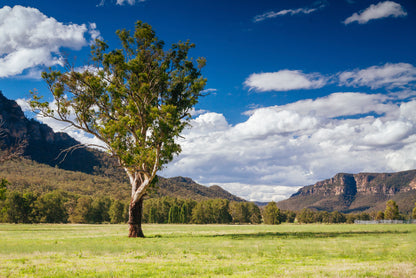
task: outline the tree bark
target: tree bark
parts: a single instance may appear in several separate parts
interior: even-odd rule
[[[128,220],[129,228],[129,237],[140,237],[144,238],[144,236],[141,225],[142,218],[143,198],[143,197],[136,202],[131,201],[129,207],[129,222]]]

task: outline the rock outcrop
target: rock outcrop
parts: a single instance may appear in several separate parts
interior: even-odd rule
[[[406,212],[412,209],[416,200],[416,170],[391,173],[366,173],[352,174],[340,173],[335,175],[334,177],[300,189],[287,200],[277,203],[281,209],[300,210],[304,208],[310,208],[318,210],[353,212],[379,210],[384,210],[386,200],[393,199],[398,203],[401,211]]]

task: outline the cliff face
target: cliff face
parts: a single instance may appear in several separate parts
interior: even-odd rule
[[[15,145],[22,141],[26,141],[23,156],[28,158],[37,162],[59,167],[67,170],[80,171],[92,174],[94,167],[101,167],[100,162],[92,151],[85,149],[79,149],[69,154],[67,158],[63,161],[59,154],[64,150],[80,143],[65,133],[56,133],[49,127],[34,120],[27,119],[20,107],[15,101],[7,99],[0,91],[0,123],[2,123],[3,136],[0,140],[2,148],[7,148]]]
[[[416,199],[416,170],[393,173],[368,173],[350,174],[340,173],[334,176],[333,178],[318,182],[316,184],[304,187],[294,194],[287,200],[282,201],[278,203],[279,207],[283,209],[299,210],[305,208],[311,208],[319,210],[323,210],[332,211],[336,210],[346,212],[360,211],[383,210],[387,200],[392,199],[396,201],[403,212],[411,210],[414,206]]]

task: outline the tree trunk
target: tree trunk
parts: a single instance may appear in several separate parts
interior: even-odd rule
[[[129,228],[129,237],[144,237],[144,236],[141,225],[142,215],[143,202],[143,198],[144,197],[140,198],[138,202],[133,202],[132,200],[129,206],[129,222],[128,220]]]

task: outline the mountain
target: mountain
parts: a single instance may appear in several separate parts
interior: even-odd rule
[[[7,99],[0,90],[0,123],[2,123],[3,134],[0,146],[6,147],[11,147],[23,141],[27,142],[24,148],[23,156],[34,161],[52,166],[57,166],[63,169],[88,173],[93,173],[94,168],[99,168],[104,166],[104,162],[100,160],[100,155],[92,150],[84,149],[78,149],[72,152],[68,153],[67,157],[63,160],[62,151],[68,148],[79,144],[80,143],[65,133],[61,132],[55,133],[49,126],[40,123],[34,120],[27,119],[20,107],[15,101]]]
[[[393,199],[399,206],[400,211],[405,212],[411,211],[416,200],[416,170],[391,173],[366,173],[352,174],[342,173],[336,174],[333,178],[318,182],[313,185],[306,186],[300,189],[288,199],[277,203],[280,208],[286,210],[300,210],[304,208],[309,208],[319,210],[349,212],[375,211],[384,210],[386,201]]]
[[[7,99],[0,91],[0,120],[3,135],[0,139],[0,147],[5,148],[12,147],[19,142],[26,141],[23,152],[24,159],[17,161],[10,161],[0,164],[0,176],[8,179],[11,184],[10,190],[45,192],[53,190],[61,190],[83,195],[109,195],[119,199],[128,199],[130,191],[129,186],[125,172],[117,165],[115,160],[105,153],[89,148],[77,149],[68,153],[64,160],[62,160],[62,151],[80,143],[65,133],[60,132],[56,133],[47,125],[26,118],[20,107],[15,101]],[[220,198],[232,201],[245,201],[217,186],[207,187],[199,184],[188,178],[179,177],[171,178],[165,178],[159,177],[156,189],[152,191],[151,195],[157,197],[167,196],[199,200],[213,198]]]

